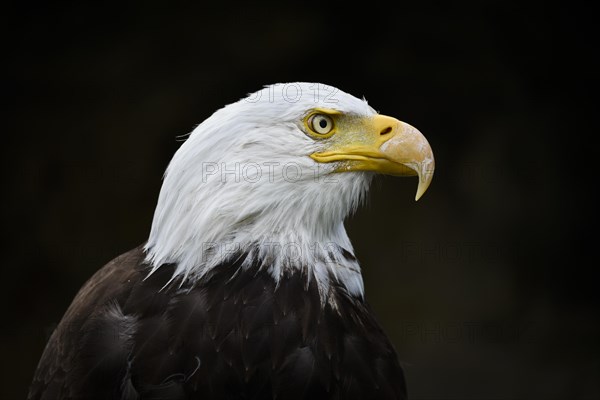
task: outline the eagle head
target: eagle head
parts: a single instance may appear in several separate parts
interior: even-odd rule
[[[351,294],[362,296],[363,286],[359,268],[343,224],[345,217],[355,210],[365,195],[374,174],[379,173],[403,176],[418,176],[417,200],[424,194],[432,179],[434,167],[433,153],[425,137],[411,125],[378,113],[366,102],[331,86],[315,83],[290,83],[271,85],[217,111],[194,129],[174,156],[166,171],[152,225],[150,237],[145,247],[148,261],[155,270],[165,263],[177,264],[174,278],[181,278],[181,282],[200,279],[213,268],[235,258],[242,258],[243,266],[259,264],[270,272],[276,280],[282,279],[287,271],[299,269],[318,282],[325,293],[332,278],[342,283]]]

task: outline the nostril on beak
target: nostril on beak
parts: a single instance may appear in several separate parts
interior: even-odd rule
[[[391,132],[392,131],[392,127],[389,126],[381,130],[380,135],[382,135],[382,136],[387,134]]]

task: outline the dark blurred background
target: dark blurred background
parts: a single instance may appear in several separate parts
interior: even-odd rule
[[[364,271],[367,297],[392,340],[405,367],[412,399],[593,399],[600,397],[600,334],[598,282],[595,278],[595,209],[592,135],[598,134],[596,92],[592,88],[598,69],[592,56],[598,51],[592,39],[593,13],[571,2],[568,7],[542,2],[487,1],[439,6],[416,1],[391,5],[360,2],[307,3],[303,5],[170,2],[168,6],[150,0],[136,6],[99,6],[83,2],[60,6],[29,1],[4,6],[3,84],[5,120],[2,153],[2,326],[0,344],[2,352],[1,399],[23,399],[46,340],[82,283],[105,262],[146,240],[164,170],[180,143],[177,139],[217,109],[271,82],[319,81],[366,99],[378,110],[411,123],[425,133],[435,151],[437,170],[429,191],[419,203],[413,201],[417,181],[383,177],[374,184],[369,203],[346,223]]]

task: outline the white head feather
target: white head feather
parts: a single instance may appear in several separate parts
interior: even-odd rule
[[[323,143],[308,136],[302,129],[302,120],[310,109],[326,108],[368,117],[376,113],[366,102],[332,87],[314,83],[292,83],[271,85],[217,111],[197,127],[176,153],[167,169],[155,213],[149,239],[146,245],[147,259],[156,269],[166,262],[177,264],[174,278],[198,280],[216,266],[242,254],[247,255],[244,265],[260,262],[277,281],[291,268],[302,269],[316,279],[323,298],[327,296],[331,276],[335,276],[354,296],[363,296],[363,284],[358,263],[343,256],[343,249],[354,253],[343,224],[344,218],[357,207],[368,189],[373,174],[365,172],[332,173],[334,165],[318,163],[308,156],[322,149]]]

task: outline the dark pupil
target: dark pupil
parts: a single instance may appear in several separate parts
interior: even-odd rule
[[[328,123],[327,122],[325,119],[321,119],[319,122],[319,126],[322,128],[326,128]]]

